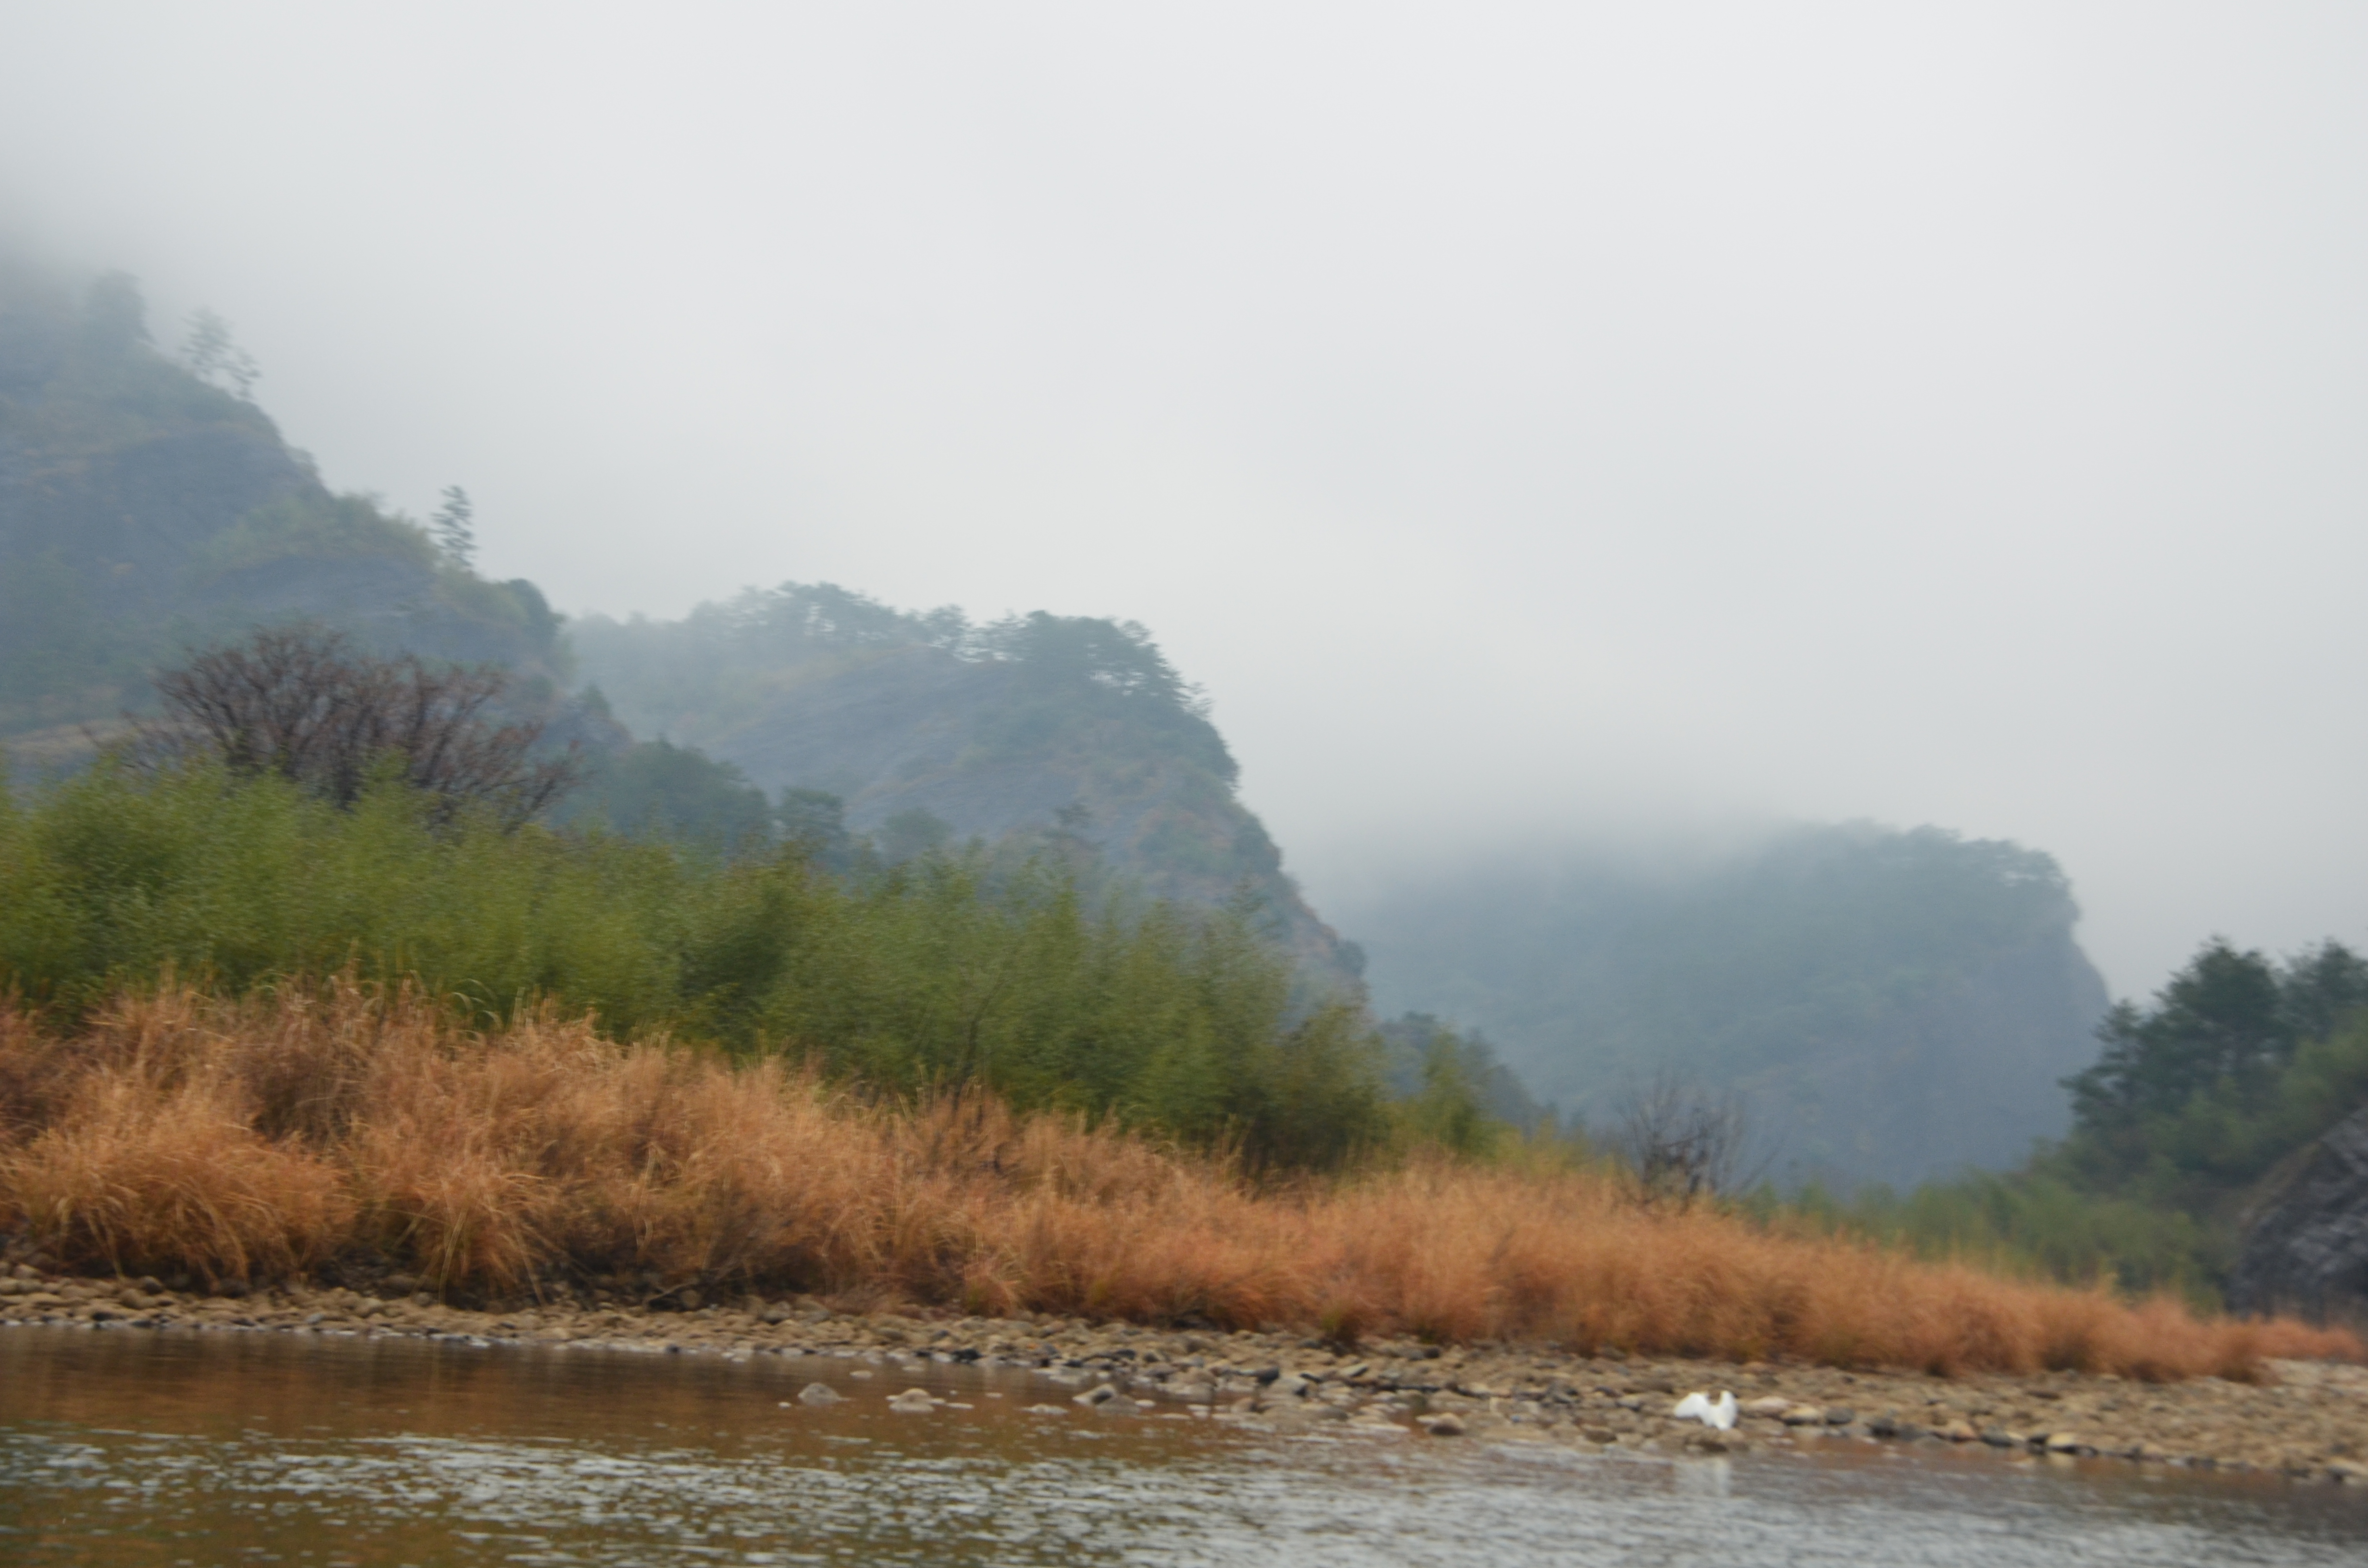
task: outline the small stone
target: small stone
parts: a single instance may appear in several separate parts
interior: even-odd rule
[[[1114,1385],[1106,1382],[1073,1397],[1076,1403],[1088,1407],[1096,1407],[1119,1397],[1119,1392]]]
[[[891,1410],[900,1414],[930,1414],[936,1408],[936,1402],[925,1389],[911,1388],[889,1399],[888,1403]]]
[[[1297,1397],[1304,1394],[1311,1385],[1309,1380],[1296,1373],[1287,1372],[1280,1375],[1269,1384],[1268,1392],[1273,1397]]]
[[[1451,1413],[1441,1413],[1419,1417],[1417,1423],[1428,1435],[1436,1437],[1445,1437],[1463,1435],[1467,1429],[1464,1422],[1458,1416]]]
[[[2067,1432],[2057,1432],[2046,1436],[2044,1440],[2044,1449],[2051,1453],[2076,1454],[2087,1447],[2077,1435]]]
[[[818,1381],[808,1384],[798,1395],[800,1402],[810,1406],[825,1406],[842,1402],[846,1397],[826,1384]]]
[[[1849,1407],[1836,1406],[1825,1409],[1822,1417],[1824,1424],[1835,1426],[1847,1426],[1855,1419],[1855,1412]]]
[[[1741,1407],[1744,1414],[1767,1418],[1782,1418],[1791,1407],[1791,1402],[1781,1396],[1766,1396],[1745,1403]]]

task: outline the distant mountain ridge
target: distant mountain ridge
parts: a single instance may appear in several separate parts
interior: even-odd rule
[[[1484,1032],[1533,1091],[1604,1129],[1616,1121],[1623,1095],[1662,1071],[1741,1094],[1776,1171],[1849,1183],[1872,1179],[1904,1186],[1968,1165],[2001,1167],[2021,1161],[2036,1138],[2061,1136],[2071,1119],[2060,1079],[2093,1062],[2109,994],[2072,935],[2078,913],[2059,867],[2044,853],[1927,828],[1903,832],[1859,824],[1791,829],[1710,861],[1681,868],[1598,854],[1545,851],[1410,881],[1353,911],[1379,1006],[1435,1012]]]

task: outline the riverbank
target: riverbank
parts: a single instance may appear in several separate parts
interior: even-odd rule
[[[1337,1342],[1556,1345],[1609,1355],[1907,1368],[1953,1376],[2067,1369],[2153,1381],[2253,1378],[2264,1358],[2360,1357],[2359,1338],[2288,1320],[2242,1322],[2047,1283],[1752,1220],[1712,1204],[1647,1205],[1611,1170],[1548,1148],[1491,1162],[1385,1149],[1338,1171],[1277,1172],[1105,1120],[1014,1108],[977,1091],[905,1101],[871,1096],[783,1060],[605,1039],[591,1020],[532,1011],[501,1030],[478,1034],[416,993],[336,983],[231,1000],[180,987],[118,998],[67,1035],[0,1004],[0,1260],[85,1278],[154,1277],[181,1288],[380,1287],[398,1278],[448,1303],[777,1301],[802,1296],[1018,1323],[1042,1315],[1212,1331],[1283,1328]]]
[[[1046,1419],[1168,1410],[1291,1431],[1331,1424],[1376,1436],[1543,1442],[1666,1452],[1739,1452],[1782,1444],[1958,1444],[2018,1460],[2097,1457],[2368,1485],[2368,1369],[2344,1363],[2271,1360],[2251,1384],[2205,1377],[2170,1384],[2073,1373],[1953,1376],[1798,1365],[1574,1354],[1494,1345],[1441,1347],[1410,1339],[1374,1340],[1349,1349],[1292,1334],[1161,1329],[1043,1315],[1005,1318],[837,1312],[813,1298],[743,1301],[668,1311],[625,1303],[548,1303],[509,1311],[472,1311],[413,1293],[292,1287],[222,1296],[166,1290],[158,1280],[96,1280],[45,1274],[20,1266],[0,1279],[0,1324],[40,1324],[165,1333],[243,1332],[448,1338],[485,1345],[534,1344],[725,1357],[803,1354],[861,1358],[877,1365],[882,1398],[902,1391],[894,1371],[937,1361],[1030,1369],[1044,1381]],[[1731,1433],[1669,1416],[1677,1396],[1694,1390],[1732,1389],[1744,1413]]]

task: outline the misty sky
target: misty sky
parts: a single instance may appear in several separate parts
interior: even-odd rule
[[[2368,447],[2368,8],[2354,5],[1235,5],[166,4],[0,0],[0,225],[57,259],[141,274],[166,343],[194,305],[220,310],[265,369],[257,396],[330,479],[425,514],[448,483],[475,495],[489,571],[533,575],[564,609],[670,614],[746,584],[832,579],[897,603],[1134,617],[1207,688],[1262,812],[1322,909],[1349,913],[1384,875],[1530,834],[1664,835],[1764,816],[1935,823],[2055,851],[2089,913],[2081,935],[2118,993],[2149,990],[2210,931],[2280,949],[2328,934],[2368,944],[2368,729],[2359,716]]]

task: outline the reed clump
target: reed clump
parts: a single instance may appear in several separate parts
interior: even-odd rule
[[[0,1230],[79,1269],[246,1280],[402,1269],[452,1293],[515,1299],[564,1279],[632,1278],[654,1292],[691,1284],[1009,1313],[1038,1311],[1153,1322],[1303,1325],[1329,1333],[1540,1341],[1650,1354],[1901,1366],[1944,1373],[2067,1369],[2154,1379],[2251,1375],[2264,1356],[2360,1356],[2357,1339],[2285,1321],[2235,1322],[1916,1258],[1872,1244],[1779,1232],[1719,1210],[1642,1211],[1600,1171],[1417,1157],[1343,1174],[1253,1181],[1236,1162],[1055,1110],[1023,1114],[983,1093],[871,1100],[786,1060],[608,1040],[586,1019],[529,1007],[490,1033],[469,1030],[419,991],[347,981],[222,997],[183,984],[114,998],[63,1031],[0,1009]]]

